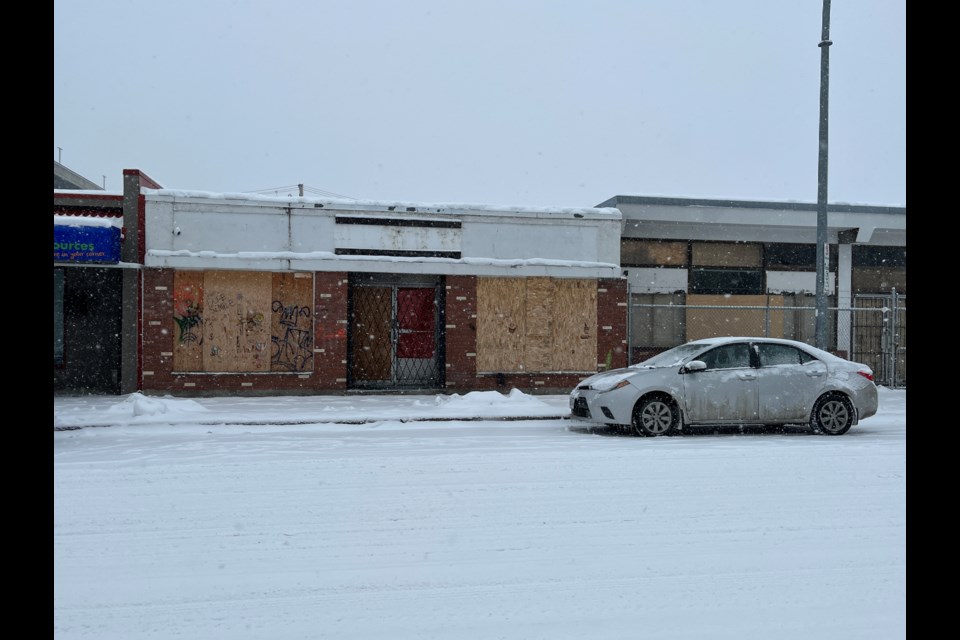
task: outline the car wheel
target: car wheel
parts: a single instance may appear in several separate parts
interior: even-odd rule
[[[679,409],[671,399],[659,395],[642,400],[634,409],[632,426],[636,434],[649,437],[672,434],[676,429],[680,421]]]
[[[822,396],[814,406],[811,418],[811,424],[815,433],[826,435],[841,435],[845,433],[851,428],[854,418],[854,409],[847,397],[837,394]]]

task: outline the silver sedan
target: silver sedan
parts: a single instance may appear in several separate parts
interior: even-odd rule
[[[667,435],[688,427],[734,425],[809,425],[817,434],[842,435],[861,420],[874,415],[878,407],[878,394],[870,366],[850,361],[798,341],[753,337],[725,337],[692,341],[668,350],[643,362],[624,368],[599,373],[582,380],[570,394],[571,418],[576,422],[629,427],[637,434],[647,436]]]

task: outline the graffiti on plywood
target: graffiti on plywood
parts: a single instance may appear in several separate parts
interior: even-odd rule
[[[282,301],[274,300],[272,304],[272,309],[282,335],[273,335],[273,356],[271,362],[273,366],[292,371],[302,371],[310,369],[313,356],[313,338],[311,313],[308,307],[295,304],[285,305]]]
[[[173,295],[173,344],[174,358],[173,367],[175,371],[202,371],[202,346],[204,342],[203,328],[204,320],[204,299],[203,276],[201,272],[185,271],[176,273],[174,278]]]

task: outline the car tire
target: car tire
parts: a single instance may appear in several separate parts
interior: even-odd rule
[[[821,397],[814,406],[811,417],[811,426],[816,434],[836,436],[845,434],[853,424],[855,415],[853,406],[845,396],[838,394],[829,394]]]
[[[635,434],[647,437],[674,434],[680,422],[680,411],[672,399],[662,396],[652,396],[643,399],[634,409],[632,426]]]

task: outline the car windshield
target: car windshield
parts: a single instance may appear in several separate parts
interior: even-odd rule
[[[699,343],[686,343],[670,349],[639,363],[631,366],[638,368],[645,368],[668,367],[682,364],[691,357],[710,345],[701,342]]]

